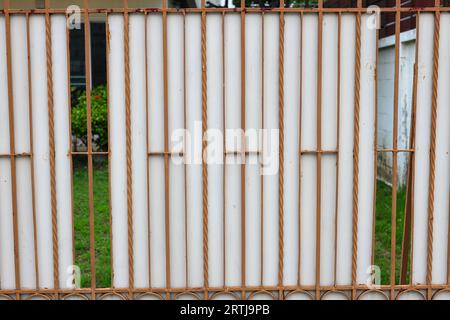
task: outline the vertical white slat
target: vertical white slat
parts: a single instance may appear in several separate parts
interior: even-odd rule
[[[108,66],[109,82],[108,86],[109,102],[110,142],[111,198],[112,229],[113,283],[113,287],[127,287],[129,282],[128,269],[127,221],[127,195],[126,152],[125,107],[124,68],[124,19],[122,15],[113,14],[108,16],[109,29],[110,35],[110,47],[108,50]]]
[[[184,129],[184,66],[183,43],[183,16],[178,14],[168,16],[167,48],[168,58],[167,72],[168,76],[168,116],[169,120],[168,127],[170,146],[170,151],[182,151],[182,144],[174,133]],[[185,228],[185,193],[184,182],[185,174],[184,165],[182,159],[173,154],[170,160],[169,180],[170,192],[169,190],[170,212],[170,243],[171,287],[186,287],[186,257]]]
[[[34,155],[33,157],[34,167],[34,176],[35,190],[39,190],[39,194],[35,198],[36,225],[37,239],[38,268],[39,272],[39,286],[45,288],[53,288],[53,282],[52,228],[50,179],[49,144],[49,117],[47,87],[47,73],[45,36],[46,32],[45,17],[41,15],[32,15],[30,18],[30,38],[32,99],[33,113],[32,111]]]
[[[285,175],[284,180],[284,248],[285,252],[284,259],[284,273],[283,285],[296,285],[298,281],[299,235],[299,217],[298,213],[299,203],[299,136],[300,96],[299,92],[300,88],[301,22],[301,17],[297,14],[285,14],[285,32],[284,37],[285,41],[284,62],[284,104],[285,108],[284,113],[285,135],[284,164]]]
[[[12,195],[11,184],[11,164],[9,158],[0,158],[0,289],[15,289],[14,249]],[[8,108],[9,104],[8,91],[7,65],[6,50],[6,38],[5,17],[0,15],[0,99],[3,103],[0,104],[0,137],[0,153],[5,155],[10,153],[10,145]]]
[[[447,33],[450,28],[450,13],[444,13],[441,15],[440,30],[439,62],[438,93],[436,127],[436,144],[435,179],[433,234],[433,247],[432,284],[443,284],[447,283],[448,227],[449,216],[450,186],[450,124],[449,126],[450,112],[450,38]]]
[[[418,70],[417,83],[416,130],[415,146],[414,189],[414,217],[412,255],[412,284],[423,284],[426,282],[427,262],[427,250],[428,198],[430,165],[429,160],[431,120],[432,91],[433,79],[433,53],[434,15],[431,13],[425,13],[420,15],[420,32],[418,42],[418,59],[417,66]]]
[[[337,149],[337,125],[338,107],[337,103],[338,51],[338,14],[325,14],[323,18],[322,61],[322,117],[321,121],[322,141],[322,150],[328,150],[332,151]],[[321,227],[320,273],[320,285],[332,285],[334,281],[335,234],[336,212],[336,178],[337,170],[336,166],[337,156],[334,154],[326,154],[322,156],[321,194]]]
[[[279,74],[279,14],[265,14],[264,25],[265,30],[264,39],[264,70],[265,74],[264,89],[264,128],[269,131],[278,129],[279,107],[279,84],[278,80]],[[276,285],[278,282],[278,255],[279,247],[278,238],[279,192],[278,170],[275,174],[269,174],[264,176],[264,193],[263,198],[264,214],[263,265],[264,269],[263,280],[263,285]],[[276,150],[276,155],[278,155],[278,150]]]
[[[223,125],[222,58],[222,23],[220,14],[208,14],[206,20],[206,26],[207,30],[206,34],[207,76],[207,103],[208,117],[207,121],[208,129],[208,147],[207,151],[208,163],[208,229],[209,265],[209,286],[220,286],[224,285],[223,281],[224,269],[224,258],[223,245],[224,241],[223,222],[223,152],[222,147]]]
[[[17,154],[30,152],[30,138],[28,79],[27,46],[27,36],[26,19],[24,15],[11,16],[11,36],[12,80],[14,107],[15,151]],[[28,158],[22,158],[18,157],[16,161],[17,202],[18,236],[19,242],[18,246],[20,262],[20,272],[21,288],[25,289],[30,289],[35,288],[36,283],[33,228],[32,184],[31,181],[31,160]]]
[[[70,114],[68,90],[69,86],[67,52],[66,19],[64,15],[52,15],[51,19],[52,31],[52,58],[53,64],[52,68],[53,78],[54,112],[55,140],[55,162],[57,209],[58,244],[60,287],[66,289],[72,287],[70,280],[71,273],[69,268],[73,263],[73,246],[72,207],[71,164],[69,151],[71,142],[70,123]]]
[[[304,14],[303,19],[302,64],[302,83],[301,150],[315,150],[317,146],[316,141],[317,111],[317,68],[318,20],[317,15]],[[301,158],[301,211],[300,250],[301,254],[300,259],[300,281],[302,285],[315,285],[315,261],[316,243],[315,239],[316,221],[316,160],[314,156],[304,154]]]
[[[202,179],[201,152],[202,140],[201,123],[202,119],[201,100],[202,93],[201,72],[201,55],[197,53],[201,52],[201,16],[198,14],[190,14],[186,16],[185,44],[186,46],[186,66],[186,127],[187,131],[186,138],[187,147],[186,145],[187,161],[186,173],[187,177],[187,230],[188,280],[188,286],[195,287],[199,287],[203,285],[203,239],[202,216],[203,209],[202,198]]]
[[[132,167],[133,213],[133,230],[134,284],[136,288],[144,288],[149,286],[149,254],[148,231],[148,206],[147,183],[148,176],[147,171],[147,130],[146,87],[145,59],[145,16],[142,14],[131,14],[130,19],[130,71],[131,99],[131,113]]]
[[[224,52],[225,68],[224,72],[225,78],[225,115],[226,141],[226,151],[237,152],[242,151],[242,134],[243,134],[241,122],[241,41],[240,14],[226,14],[224,24]],[[226,196],[225,201],[225,254],[226,258],[225,273],[225,286],[237,286],[241,285],[241,255],[242,242],[241,217],[241,196],[242,192],[241,183],[241,164],[243,160],[240,155],[228,155],[226,158],[225,192]]]
[[[226,286],[239,286],[241,283],[241,227],[241,184],[241,157],[234,155],[236,156],[229,156],[227,161],[233,162],[226,165],[226,218],[225,222],[226,226],[226,243],[225,247],[226,261]]]
[[[357,240],[358,241],[357,260],[357,284],[366,283],[369,276],[368,269],[371,264],[372,252],[372,229],[373,221],[374,173],[375,175],[374,160],[375,124],[375,102],[376,88],[375,79],[376,57],[377,44],[376,37],[376,29],[368,29],[367,19],[371,19],[369,15],[362,15],[361,22],[361,53],[360,92],[360,114],[359,167],[358,226]]]
[[[255,154],[250,154],[246,159],[246,182],[245,186],[246,190],[246,201],[245,205],[246,215],[246,236],[245,240],[246,260],[246,285],[251,286],[260,286],[261,272],[260,264],[261,258],[261,180],[259,164],[259,157]],[[245,84],[246,128],[249,133],[251,130],[256,131],[261,129],[262,109],[262,20],[261,15],[255,14],[247,14],[245,24],[245,42],[246,46],[245,55]],[[246,144],[248,151],[259,152],[258,137],[251,139],[249,135],[246,139]]]
[[[353,185],[349,182],[353,181],[353,152],[354,130],[354,103],[355,55],[355,30],[356,20],[354,14],[343,14],[341,17],[341,30],[340,61],[341,65],[340,82],[340,110],[339,157],[338,202],[337,233],[336,282],[340,285],[347,285],[351,284],[352,249],[352,219],[353,197]]]
[[[158,14],[149,14],[147,18],[147,58],[148,68],[147,72],[148,80],[148,105],[149,107],[148,116],[149,152],[164,152],[164,94],[163,85],[164,81],[163,66],[163,43],[162,16]],[[149,162],[149,176],[150,228],[150,262],[151,280],[150,282],[152,287],[164,287],[166,284],[166,265],[165,232],[164,175],[164,157],[152,156]]]

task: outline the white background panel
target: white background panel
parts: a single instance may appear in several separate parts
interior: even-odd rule
[[[427,256],[428,205],[429,175],[430,169],[429,156],[431,124],[431,111],[433,72],[433,45],[434,23],[434,15],[430,13],[426,13],[420,16],[420,30],[418,46],[418,62],[416,122],[416,128],[414,182],[415,189],[414,196],[414,218],[412,250],[412,283],[417,284],[426,282]]]
[[[5,20],[4,16],[0,16],[0,43],[2,43],[2,46],[0,46],[0,75],[1,79],[0,84],[0,97],[3,102],[0,106],[0,111],[2,115],[0,118],[0,135],[3,139],[0,139],[0,154],[9,154],[10,150],[9,131],[9,119],[8,114],[9,110],[8,105],[9,100],[8,97],[8,89],[7,66],[7,52],[5,42],[6,44],[6,31]]]
[[[110,38],[110,47],[108,53],[109,97],[110,111],[109,115],[110,129],[110,144],[111,197],[112,232],[113,236],[112,240],[113,256],[113,285],[116,287],[126,287],[128,284],[128,256],[127,233],[127,199],[126,152],[125,103],[124,72],[124,18],[120,15],[108,15]]]
[[[165,181],[164,180],[164,159],[160,157],[151,157],[149,163],[149,175],[150,185],[149,189],[150,213],[150,255],[151,287],[159,288],[166,286],[166,252],[165,229],[165,215],[164,192]]]
[[[148,93],[149,117],[148,121],[149,131],[149,151],[154,152],[160,152],[164,151],[164,93],[163,86],[164,82],[163,63],[163,39],[162,16],[158,14],[149,14],[147,17],[147,40],[148,84]]]
[[[317,52],[318,44],[317,33],[318,19],[316,15],[305,14],[303,18],[302,53],[302,79],[309,79],[302,82],[301,138],[301,150],[316,150],[317,104]],[[316,242],[315,237],[316,223],[316,172],[317,162],[315,157],[310,155],[302,155],[301,160],[301,192],[300,199],[301,205],[300,228],[300,283],[303,285],[311,285],[315,284],[316,259],[315,260]]]
[[[217,14],[208,14],[206,19],[207,31],[206,39],[207,45],[207,88],[208,130],[214,130],[213,134],[208,135],[208,160],[215,154],[217,159],[223,162],[223,151],[213,146],[222,146],[222,141],[215,142],[220,136],[219,132],[223,132],[223,120],[222,57],[222,22],[221,15]],[[221,164],[208,164],[208,226],[209,232],[208,236],[209,256],[209,285],[214,286],[219,286],[223,285],[224,265],[224,259],[223,244],[224,240],[223,223],[223,170]]]
[[[170,192],[169,196],[170,206],[170,212],[169,216],[170,222],[170,259],[171,281],[171,287],[178,287],[182,288],[186,286],[186,252],[185,229],[185,215],[184,182],[184,166],[171,160],[169,170],[169,174]]]
[[[170,255],[171,287],[186,287],[186,258],[185,223],[185,191],[184,187],[185,171],[181,160],[176,156],[170,160],[169,175],[169,198],[170,204],[169,208],[170,234]],[[168,31],[167,36],[167,42],[168,64],[167,68],[168,80],[168,113],[169,121],[168,125],[169,137],[172,137],[174,131],[184,129],[184,86],[183,67],[184,60],[183,49],[183,15],[168,15],[167,24]],[[169,147],[173,150],[174,144]],[[176,141],[171,141],[171,143],[176,143]]]
[[[226,164],[226,180],[225,184],[226,200],[225,206],[226,242],[225,246],[226,262],[226,286],[239,286],[241,282],[241,221],[241,173],[240,156],[228,156],[228,161],[232,161],[234,164]]]
[[[15,285],[14,254],[12,207],[11,172],[11,166],[9,158],[0,159],[0,289],[13,289]],[[7,69],[6,46],[2,45],[0,48],[0,101],[5,102],[0,104],[0,114],[5,116],[0,117],[0,150],[0,154],[10,154],[9,118],[8,114],[9,110]],[[5,20],[4,16],[0,16],[0,43],[6,43],[6,35]]]
[[[285,131],[284,160],[284,248],[285,253],[284,258],[284,274],[283,285],[296,285],[298,281],[299,235],[299,216],[298,212],[299,206],[299,135],[300,107],[300,75],[301,23],[300,16],[296,14],[287,14],[285,17],[285,30],[284,39],[285,43],[284,60],[284,119]]]
[[[52,15],[51,21],[52,27],[53,94],[54,104],[55,146],[55,162],[57,209],[58,239],[59,271],[59,284],[61,288],[70,288],[68,279],[71,275],[67,268],[73,264],[73,254],[72,209],[71,162],[69,153],[71,144],[69,99],[68,92],[69,83],[67,63],[67,52],[66,19],[64,15]]]
[[[241,151],[243,135],[242,132],[235,130],[241,128],[241,44],[240,14],[229,14],[225,16],[224,25],[224,61],[225,65],[224,69],[225,109],[225,129],[234,129],[235,135],[231,136],[226,133],[226,150],[229,152]],[[241,156],[229,155],[226,158],[227,163],[225,170],[225,213],[225,284],[228,286],[237,286],[241,285],[242,268],[241,253],[242,246],[241,211],[242,196],[241,183]]]
[[[338,206],[337,228],[336,279],[337,284],[351,284],[352,249],[352,230],[353,190],[353,184],[348,182],[353,181],[353,151],[354,129],[354,98],[355,60],[355,24],[356,20],[354,16],[350,14],[345,14],[341,16],[341,42],[340,51],[341,55],[340,82],[340,116],[339,155]]]
[[[148,176],[147,169],[147,120],[146,97],[146,71],[144,67],[146,62],[145,49],[145,16],[141,14],[132,14],[130,17],[130,71],[131,101],[131,118],[132,156],[133,218],[134,279],[134,284],[136,288],[148,287],[149,283],[149,256],[148,233],[148,213],[147,182]]]
[[[279,15],[275,14],[266,14],[263,21],[264,25],[264,82],[263,86],[264,90],[264,128],[269,130],[278,129],[279,109],[278,85],[279,65]],[[270,175],[264,175],[264,191],[263,198],[264,218],[263,229],[264,234],[263,243],[263,285],[276,285],[278,282],[278,259],[279,261],[278,226],[279,205],[278,196],[278,173]],[[278,150],[275,157],[278,158]]]
[[[245,186],[246,190],[245,208],[246,212],[246,237],[245,241],[246,253],[246,285],[253,286],[261,285],[261,269],[260,265],[261,257],[261,179],[258,161],[258,156],[254,155],[246,156],[246,182]],[[246,14],[245,33],[246,39],[245,43],[246,47],[245,54],[245,71],[246,77],[245,81],[246,129],[260,129],[262,116],[261,110],[262,104],[262,19],[260,15],[256,15]],[[257,146],[253,151],[258,151]],[[246,143],[248,149],[251,147]]]
[[[323,19],[322,60],[322,116],[321,120],[322,140],[322,150],[337,150],[337,117],[338,107],[337,102],[338,52],[338,15],[332,14],[324,14]],[[321,171],[321,219],[320,282],[321,285],[332,285],[334,281],[335,233],[336,211],[336,155],[331,154],[322,156]]]
[[[39,276],[39,286],[45,288],[53,288],[53,266],[52,243],[52,229],[50,179],[49,144],[49,121],[47,91],[47,75],[45,35],[46,28],[44,16],[35,15],[30,17],[30,54],[32,92],[31,90],[32,104],[33,153],[35,190],[39,190],[38,196],[35,197],[35,206],[37,241],[38,266]]]
[[[448,231],[450,191],[450,127],[449,123],[450,115],[450,91],[448,88],[450,81],[450,37],[445,36],[450,27],[450,14],[444,12],[441,16],[440,31],[439,60],[439,68],[436,128],[436,145],[435,180],[433,235],[433,251],[432,284],[445,284],[447,280]]]
[[[188,286],[197,287],[202,286],[203,282],[203,228],[199,228],[202,224],[203,203],[202,202],[202,167],[201,162],[194,162],[194,156],[201,160],[201,132],[202,122],[201,97],[202,93],[201,89],[202,85],[201,78],[201,55],[197,54],[201,51],[201,16],[197,14],[195,15],[187,15],[185,23],[186,30],[185,37],[186,78],[190,80],[186,82],[186,127],[188,132],[187,139],[190,143],[187,147],[186,153],[188,154],[186,170],[187,188],[186,192],[187,200],[187,247],[188,263],[187,267],[188,271]]]
[[[148,116],[149,136],[149,151],[154,152],[160,152],[164,151],[164,122],[163,59],[162,16],[158,14],[149,14],[147,18],[147,41],[148,83],[148,100],[149,112]],[[149,159],[149,191],[150,213],[150,264],[151,278],[150,282],[152,287],[164,287],[166,284],[166,262],[165,221],[165,201],[164,158],[156,156]]]
[[[368,15],[363,15],[361,19],[361,67],[360,80],[361,84],[360,93],[360,114],[359,167],[358,230],[357,239],[358,243],[357,258],[357,283],[366,283],[368,276],[367,269],[371,265],[372,249],[373,202],[374,192],[374,152],[375,130],[375,99],[376,94],[375,89],[376,47],[376,29],[371,30],[367,26]]]
[[[28,76],[26,22],[25,16],[21,15],[11,16],[11,34],[15,34],[11,38],[12,77],[14,110],[14,119],[15,153],[30,153],[30,125]],[[20,272],[21,288],[35,288],[36,282],[34,248],[32,195],[31,162],[30,158],[16,158],[17,205],[18,235],[19,243],[18,247],[20,263]]]

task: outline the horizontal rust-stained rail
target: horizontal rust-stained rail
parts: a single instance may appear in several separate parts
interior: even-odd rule
[[[82,13],[87,12],[90,14],[101,13],[105,14],[118,13],[161,13],[165,12],[170,13],[199,13],[203,12],[208,13],[238,13],[242,12],[249,13],[268,13],[272,12],[277,13],[283,12],[288,13],[361,13],[367,13],[367,8],[329,8],[327,7],[319,8],[247,8],[243,9],[239,7],[235,8],[172,8],[168,7],[166,8],[129,8],[126,10],[123,8],[96,8],[82,9]],[[380,7],[379,9],[381,13],[394,13],[398,11],[402,13],[431,12],[450,12],[450,7],[426,7],[422,8],[408,7],[402,7],[397,9],[394,7]],[[66,9],[58,9],[54,8],[49,10],[41,9],[0,9],[0,14],[7,12],[11,14],[44,14],[48,12],[51,14],[66,14]]]

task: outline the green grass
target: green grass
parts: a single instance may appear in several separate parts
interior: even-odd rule
[[[94,163],[94,196],[95,230],[96,276],[96,287],[111,287],[110,232],[108,169],[106,161]],[[81,287],[90,287],[90,272],[89,205],[87,163],[74,163],[74,190],[75,244],[76,264],[81,268]],[[390,250],[391,228],[392,188],[379,180],[377,184],[376,219],[375,264],[381,268],[381,284],[389,284],[390,278]],[[397,202],[396,277],[398,284],[405,203],[405,188],[400,188],[397,194]]]
[[[391,222],[392,212],[392,187],[378,180],[377,185],[376,212],[375,251],[375,265],[380,266],[381,276],[381,284],[390,284],[390,265],[391,236],[392,226]],[[396,237],[396,283],[400,282],[399,281],[400,261],[401,255],[402,239],[404,219],[406,192],[405,187],[400,187],[397,194]]]
[[[94,164],[93,186],[94,194],[94,209],[95,259],[96,265],[95,269],[97,287],[110,287],[111,283],[110,236],[110,228],[108,180],[108,168],[106,160]],[[87,162],[74,162],[73,188],[74,196],[74,210],[75,264],[80,267],[81,275],[81,287],[91,287],[90,264],[90,243],[89,220],[89,196],[88,192],[89,188]]]

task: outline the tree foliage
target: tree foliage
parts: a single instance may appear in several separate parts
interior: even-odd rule
[[[107,94],[106,87],[102,85],[95,88],[91,91],[91,107],[92,133],[93,141],[97,149],[102,150],[106,150],[108,146],[108,117]],[[72,108],[71,114],[72,120],[72,133],[74,137],[80,140],[87,146],[87,117],[86,96],[86,92],[82,91],[76,99],[76,103]]]

